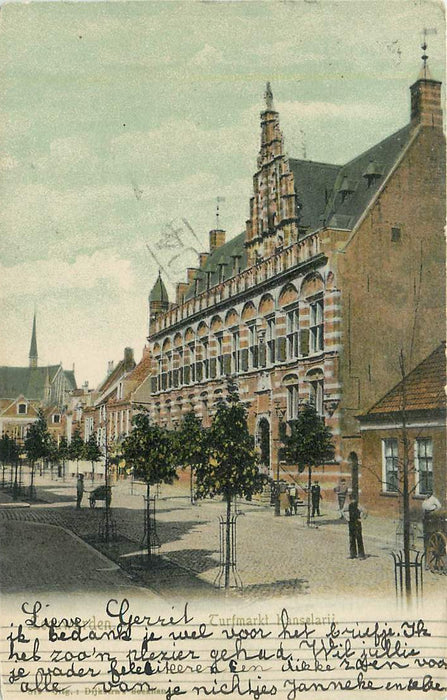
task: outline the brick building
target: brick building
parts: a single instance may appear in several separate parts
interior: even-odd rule
[[[286,156],[279,119],[268,84],[261,119],[261,141],[245,231],[227,242],[225,230],[210,230],[209,251],[200,254],[197,268],[188,269],[186,282],[177,283],[175,300],[170,301],[160,275],[149,299],[149,344],[152,361],[152,414],[155,421],[174,427],[191,407],[208,424],[218,398],[225,394],[228,376],[237,382],[240,396],[248,408],[249,426],[262,450],[262,462],[275,475],[295,467],[278,466],[279,422],[295,419],[301,403],[312,402],[328,424],[336,441],[336,461],[324,469],[327,487],[341,474],[350,476],[354,490],[361,479],[361,436],[357,418],[399,381],[399,353],[403,351],[408,371],[419,363],[443,340],[445,319],[444,278],[445,169],[441,103],[441,83],[432,79],[425,65],[411,89],[410,123],[344,165],[296,159]]]
[[[362,500],[374,512],[397,515],[400,507],[399,492],[402,492],[402,483],[405,439],[408,446],[406,461],[409,477],[410,503],[414,506],[429,493],[433,492],[445,506],[447,497],[446,488],[446,405],[445,400],[446,368],[445,343],[443,343],[363,415],[359,417],[362,441]]]

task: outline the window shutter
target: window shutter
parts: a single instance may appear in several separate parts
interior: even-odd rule
[[[266,348],[265,344],[260,344],[259,347],[259,366],[261,367],[265,367],[266,365]]]
[[[225,354],[223,358],[223,368],[224,374],[231,374],[231,354]]]
[[[286,359],[286,337],[282,336],[278,338],[277,339],[277,360],[280,362],[284,362]]]
[[[301,329],[300,334],[300,354],[303,356],[307,356],[309,353],[309,329]]]
[[[253,367],[256,368],[258,367],[259,363],[259,351],[258,346],[254,346],[253,349],[253,356],[252,354],[253,360]]]
[[[185,366],[184,369],[184,382],[185,384],[189,384],[190,382],[190,368],[189,366]]]
[[[201,382],[203,378],[203,371],[202,364],[201,362],[197,362],[196,365],[196,374],[195,372],[196,380],[197,382]]]
[[[218,358],[214,357],[210,359],[210,378],[212,379],[216,378],[217,368],[217,359]]]
[[[152,393],[156,393],[157,391],[157,378],[156,376],[152,376],[150,380],[151,392]]]
[[[241,371],[244,372],[248,371],[248,348],[243,348],[241,351]]]

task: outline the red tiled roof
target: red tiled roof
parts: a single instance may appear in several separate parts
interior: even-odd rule
[[[142,358],[130,375],[129,375],[127,379],[133,382],[137,382],[137,385],[141,384],[146,378],[150,374],[151,364],[151,357],[150,353],[146,353]]]
[[[442,343],[437,349],[410,372],[405,378],[406,398],[406,404],[405,409],[409,411],[434,410],[445,409],[446,360],[445,351],[445,343]],[[402,411],[403,379],[364,415],[367,416]]]

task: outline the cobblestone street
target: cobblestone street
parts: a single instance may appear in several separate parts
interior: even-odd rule
[[[213,583],[219,571],[219,516],[224,515],[224,504],[219,500],[207,500],[191,506],[185,483],[161,487],[157,501],[157,532],[161,545],[158,556],[154,556],[148,566],[143,540],[143,505],[144,485],[124,482],[113,487],[112,514],[117,530],[117,540],[107,545],[97,538],[104,509],[88,507],[88,494],[84,494],[84,506],[80,511],[75,508],[75,484],[73,479],[64,482],[42,478],[37,484],[37,501],[31,505],[10,502],[4,494],[0,506],[0,525],[3,541],[11,547],[14,537],[23,538],[32,526],[43,542],[56,528],[42,528],[43,524],[62,527],[99,550],[120,567],[113,572],[111,568],[102,580],[104,584],[123,585],[120,575],[136,585],[141,584],[162,595],[214,595],[218,592]],[[334,504],[327,500],[315,526],[307,528],[305,515],[274,517],[271,507],[242,502],[238,504],[237,533],[237,568],[245,589],[234,594],[250,597],[280,595],[334,596],[394,594],[394,580],[391,550],[396,548],[395,523],[371,516],[364,522],[364,535],[367,560],[348,559],[348,534],[346,522],[338,517]],[[79,547],[66,546],[63,558],[55,558],[55,569],[63,569],[57,576],[44,581],[42,586],[65,577],[75,586],[98,587],[97,568],[87,557],[82,559],[82,575],[78,574]],[[442,577],[426,572],[424,578],[425,594],[440,593],[445,582]],[[6,558],[10,566],[13,550]],[[87,492],[92,487],[86,483]],[[420,547],[420,540],[414,543]]]

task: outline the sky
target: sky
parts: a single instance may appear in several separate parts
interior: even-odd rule
[[[133,347],[138,362],[147,337],[147,298],[161,266],[172,299],[175,282],[184,280],[186,267],[197,265],[197,253],[208,249],[208,231],[216,225],[216,198],[220,196],[219,225],[227,230],[227,240],[244,230],[260,138],[259,118],[266,82],[270,80],[289,156],[333,163],[344,163],[409,122],[409,87],[420,72],[422,29],[429,28],[429,64],[434,78],[444,81],[444,11],[442,3],[419,0],[347,0],[343,2],[312,0],[232,1],[141,1],[133,2],[35,2],[2,4],[0,17],[0,365],[27,366],[33,314],[36,310],[39,364],[62,363],[67,370],[75,364],[77,382],[95,386],[105,377],[108,360],[120,361],[126,346]]]

